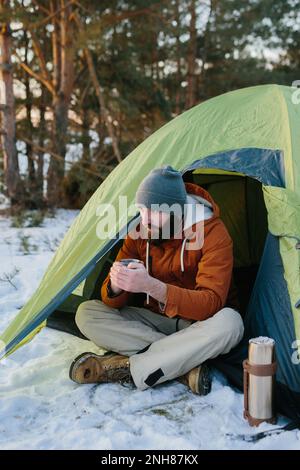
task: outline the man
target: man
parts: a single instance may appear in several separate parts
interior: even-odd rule
[[[181,174],[168,165],[151,171],[139,186],[136,195],[136,203],[140,211],[141,221],[136,230],[129,232],[101,288],[101,300],[86,301],[79,306],[76,316],[76,323],[83,334],[97,345],[107,349],[109,353],[103,356],[85,352],[74,360],[70,369],[70,378],[78,383],[131,382],[139,389],[143,390],[171,379],[177,379],[189,386],[194,393],[204,395],[209,392],[211,383],[209,370],[204,361],[230,351],[242,338],[244,329],[241,317],[231,298],[233,293],[232,276],[233,260],[232,241],[219,215],[219,208],[206,190],[192,183],[184,183]],[[135,294],[145,296],[143,308],[132,304]],[[131,262],[126,268],[120,261],[125,258],[134,258],[144,263]]]

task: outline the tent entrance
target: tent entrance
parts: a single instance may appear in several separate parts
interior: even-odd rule
[[[206,168],[202,168],[185,172],[182,178],[187,182],[191,182],[199,185],[209,192],[220,208],[220,215],[233,241],[234,261],[234,279],[237,289],[243,317],[247,308],[256,277],[263,251],[268,230],[267,212],[264,201],[262,189],[262,184],[257,180],[239,173]]]

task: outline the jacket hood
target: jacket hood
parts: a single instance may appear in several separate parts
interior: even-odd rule
[[[187,202],[185,215],[184,219],[183,230],[183,238],[193,238],[196,229],[195,226],[198,223],[208,219],[214,219],[219,216],[220,211],[218,206],[210,195],[205,189],[200,187],[195,184],[191,183],[185,183],[187,194]]]
[[[213,218],[218,217],[219,217],[220,213],[219,207],[211,196],[208,191],[207,191],[203,188],[193,183],[185,183],[186,190],[188,194],[189,195],[195,198],[198,202],[203,204],[211,209],[213,213]]]

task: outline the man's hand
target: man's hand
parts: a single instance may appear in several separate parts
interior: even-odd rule
[[[143,264],[139,263],[131,262],[126,268],[122,263],[115,261],[110,270],[111,287],[114,293],[119,293],[123,290],[134,293],[138,293],[142,292],[147,293],[151,285],[152,277],[148,273],[146,269]]]
[[[123,266],[121,262],[115,261],[110,269],[110,287],[113,293],[117,295],[121,293],[122,291],[122,289],[117,286],[112,279],[111,273],[112,273],[113,268],[119,266]]]
[[[165,283],[149,275],[143,264],[131,262],[126,268],[122,263],[115,261],[110,270],[110,281],[113,292],[117,294],[124,290],[128,292],[138,293],[142,292],[147,293],[160,302],[164,304],[166,300],[167,287]]]

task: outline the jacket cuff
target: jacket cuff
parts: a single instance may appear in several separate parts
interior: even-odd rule
[[[171,318],[176,316],[179,315],[178,310],[178,294],[180,298],[180,292],[178,292],[178,290],[182,289],[178,287],[171,284],[166,284],[167,288],[166,301],[164,308],[164,312],[167,316]]]
[[[111,282],[109,278],[106,289],[107,291],[107,296],[110,298],[114,298],[119,296],[125,291],[121,291],[121,292],[117,294],[112,291],[111,286]]]

